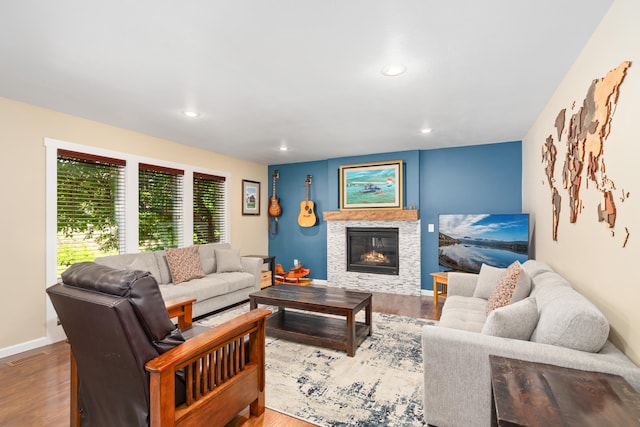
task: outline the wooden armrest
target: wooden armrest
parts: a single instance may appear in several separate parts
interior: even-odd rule
[[[265,340],[266,318],[272,311],[264,309],[254,309],[194,337],[146,363],[145,369],[150,373],[150,410],[151,426],[172,425],[182,418],[195,417],[213,425],[223,425],[248,405],[252,415],[260,415],[264,410],[264,390]],[[177,408],[174,406],[175,392],[175,373],[184,368],[187,394],[185,404]]]
[[[167,301],[165,303],[169,316],[169,318],[178,318],[178,329],[184,329],[192,325],[192,306],[196,299],[187,297],[183,297]]]

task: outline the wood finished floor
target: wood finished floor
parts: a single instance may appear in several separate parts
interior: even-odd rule
[[[60,427],[69,425],[69,349],[67,343],[59,342],[5,358],[0,360],[0,426],[7,427],[39,426],[46,427]],[[437,308],[433,304],[433,298],[429,296],[411,296],[381,293],[373,293],[373,311],[412,317],[439,320],[442,301]],[[267,409],[261,417],[249,420],[246,414],[241,414],[226,427],[251,427],[255,426],[270,427],[305,427],[314,425],[272,410]]]

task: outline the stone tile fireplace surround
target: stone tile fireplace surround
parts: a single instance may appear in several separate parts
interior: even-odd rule
[[[420,222],[416,211],[401,210],[397,211],[359,211],[325,212],[324,219],[327,223],[327,286],[342,287],[359,290],[412,295],[421,295],[421,241]],[[398,275],[375,274],[347,271],[346,236],[346,227],[387,228],[398,228],[399,234],[399,254],[400,262]]]

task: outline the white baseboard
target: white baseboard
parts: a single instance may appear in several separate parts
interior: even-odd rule
[[[44,337],[18,344],[0,349],[0,358],[11,356],[22,352],[30,350],[50,344],[49,340],[45,337]]]

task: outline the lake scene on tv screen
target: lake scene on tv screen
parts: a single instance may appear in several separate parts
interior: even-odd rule
[[[516,260],[523,264],[528,258],[529,228],[529,214],[444,214],[439,216],[439,265],[447,270],[478,273],[483,263],[496,267],[505,268]]]

